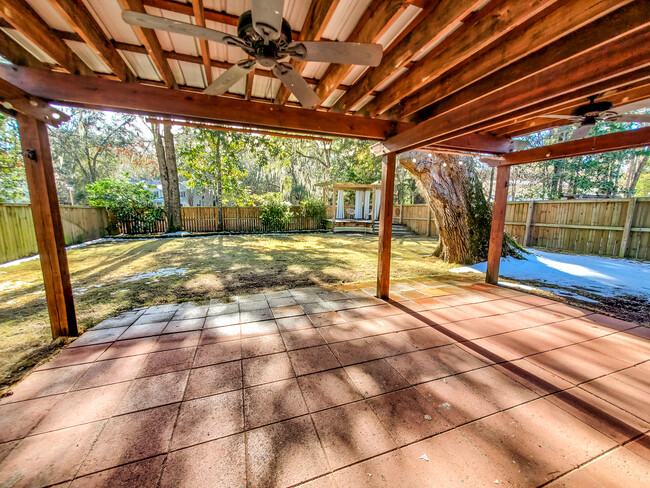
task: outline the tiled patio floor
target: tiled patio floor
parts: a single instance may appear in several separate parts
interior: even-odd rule
[[[141,487],[265,487],[300,485],[314,487],[457,487],[461,486],[648,487],[650,476],[650,329],[500,287],[469,283],[429,281],[395,283],[392,303],[371,297],[372,288],[333,290],[310,288],[239,297],[232,303],[166,305],[125,313],[92,329],[18,385],[13,395],[0,400],[0,486]]]

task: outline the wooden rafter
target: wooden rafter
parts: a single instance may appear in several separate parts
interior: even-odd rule
[[[372,92],[383,82],[394,74],[408,63],[419,53],[443,39],[457,26],[459,22],[475,9],[479,8],[485,1],[477,0],[441,0],[433,10],[412,30],[388,53],[384,57],[380,65],[367,71],[336,103],[331,111],[342,112],[349,111],[361,100]]]
[[[75,30],[79,35],[100,57],[116,76],[123,81],[132,81],[136,78],[110,41],[104,34],[101,28],[87,8],[82,0],[54,0],[52,3],[63,17]]]
[[[316,41],[320,40],[325,29],[340,0],[312,0],[311,4],[306,17],[298,40],[305,40]],[[275,104],[283,105],[287,101],[291,94],[287,86],[281,85],[275,97]],[[293,59],[291,59],[291,63],[296,71],[301,74],[307,63]]]
[[[373,0],[369,5],[354,30],[346,40],[348,42],[371,43],[377,42],[390,26],[396,21],[406,8],[409,2],[402,0]],[[354,66],[332,63],[321,78],[315,90],[317,95],[321,101],[326,100],[350,72]]]
[[[0,0],[0,14],[10,25],[28,38],[66,70],[71,73],[78,74],[93,75],[93,71],[81,61],[77,55],[63,42],[56,35],[46,22],[23,0]]]
[[[412,114],[437,101],[454,93],[508,65],[523,58],[555,41],[610,13],[615,9],[631,2],[628,0],[571,0],[555,4],[553,9],[542,12],[536,18],[501,38],[494,46],[472,57],[440,78],[435,83],[427,85],[416,92],[402,99],[399,105],[390,112],[392,118],[401,119]],[[593,28],[587,28],[581,32],[580,37],[585,40],[594,39],[592,33],[599,32],[597,39],[603,39],[602,34],[613,35],[626,29],[625,24],[617,19],[627,14],[623,13],[611,16]],[[561,42],[576,44],[573,37],[568,37]]]
[[[495,166],[510,166],[559,159],[616,151],[641,147],[650,146],[650,126],[640,129],[613,133],[581,139],[520,151],[513,152],[502,156],[503,160],[491,165]]]
[[[402,98],[433,82],[443,73],[453,68],[540,12],[554,4],[558,0],[537,0],[526,2],[519,0],[505,0],[489,4],[475,14],[458,29],[419,61],[403,75],[386,88],[362,109],[373,117],[396,105]]]
[[[199,39],[201,55],[202,58],[207,85],[212,84],[212,76],[211,63],[210,50],[208,41],[204,39]],[[192,0],[193,13],[196,25],[203,27],[206,27],[205,20],[205,14],[203,0]]]
[[[23,47],[2,30],[0,30],[0,54],[7,60],[16,65],[42,69],[49,69],[49,66],[41,61]]]
[[[179,91],[133,83],[125,83],[107,79],[76,76],[8,65],[0,65],[0,78],[34,95],[66,105],[82,105],[89,108],[125,111],[147,115],[163,114],[220,123],[249,124],[263,128],[367,139],[382,140],[395,131],[409,127],[384,120],[294,108],[195,93]]]
[[[641,2],[635,2],[593,22],[552,43],[528,56],[482,79],[426,108],[415,114],[411,119],[418,122],[457,108],[508,86],[562,62],[574,75],[580,64],[565,62],[571,58],[582,55],[587,51],[601,48],[619,37],[644,28],[650,25],[650,11],[643,6]]]
[[[486,96],[431,118],[406,131],[395,136],[383,143],[389,151],[398,151],[439,142],[468,133],[477,132],[490,126],[491,121],[501,116],[506,116],[519,110],[526,112],[541,108],[547,103],[550,107],[555,96],[574,92],[574,99],[582,97],[578,90],[583,87],[587,90],[601,82],[605,87],[611,82],[614,89],[617,85],[615,80],[617,76],[630,75],[630,83],[647,76],[643,67],[650,67],[650,27],[646,27],[612,41],[602,46],[552,66],[534,76],[519,80],[506,88],[499,89]]]
[[[166,86],[174,89],[178,88],[177,83],[166,58],[165,58],[163,50],[154,30],[145,28],[141,28],[137,26],[132,26],[134,31],[146,49]],[[141,0],[119,0],[120,5],[124,9],[130,10],[138,12],[146,13]]]

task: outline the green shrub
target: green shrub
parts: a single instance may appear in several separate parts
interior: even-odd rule
[[[327,212],[325,204],[321,200],[317,198],[308,197],[301,202],[301,212],[304,217],[311,218],[315,220],[320,227],[325,227],[327,220]]]
[[[276,193],[268,193],[262,196],[262,203],[261,218],[265,231],[284,231],[287,227],[294,215],[291,209],[291,204],[282,200],[282,194]]]

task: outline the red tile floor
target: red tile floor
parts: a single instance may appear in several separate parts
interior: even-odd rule
[[[232,298],[230,303],[163,305],[128,312],[97,325],[17,385],[13,394],[0,400],[0,486],[131,487],[275,487],[305,484],[311,487],[496,487],[650,487],[650,329],[509,289],[459,281],[422,280],[394,284],[390,304],[372,297],[373,288],[299,289]]]

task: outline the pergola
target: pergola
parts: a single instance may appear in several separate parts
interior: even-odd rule
[[[332,190],[331,203],[333,210],[332,224],[334,229],[337,221],[352,221],[352,223],[370,224],[374,224],[378,210],[376,206],[380,200],[381,184],[376,183],[368,184],[344,182],[322,182],[315,185],[317,187],[322,187],[322,201],[327,204],[326,191]],[[346,217],[343,201],[343,191],[355,191],[355,209],[353,217]],[[371,195],[373,195],[371,204]]]
[[[234,48],[175,34],[127,25],[120,17],[122,9],[144,12],[232,32],[247,2],[199,0],[0,0],[0,54],[12,64],[0,65],[0,99],[2,110],[17,117],[54,337],[78,333],[46,125],[58,123],[66,117],[48,103],[132,113],[163,119],[280,132],[286,135],[351,137],[379,141],[383,160],[381,195],[377,295],[385,299],[389,294],[391,227],[396,156],[411,149],[491,155],[498,170],[487,282],[497,283],[509,173],[511,165],[650,145],[650,128],[584,139],[526,151],[513,151],[512,137],[568,123],[539,116],[551,114],[566,115],[594,94],[612,102],[615,107],[650,98],[650,2],[646,0],[319,0],[285,3],[284,18],[301,30],[292,32],[295,40],[340,40],[381,43],[385,49],[381,63],[376,68],[292,61],[295,69],[313,86],[321,102],[315,111],[301,108],[268,69],[258,67],[222,97],[200,93],[220,73],[242,57]]]

